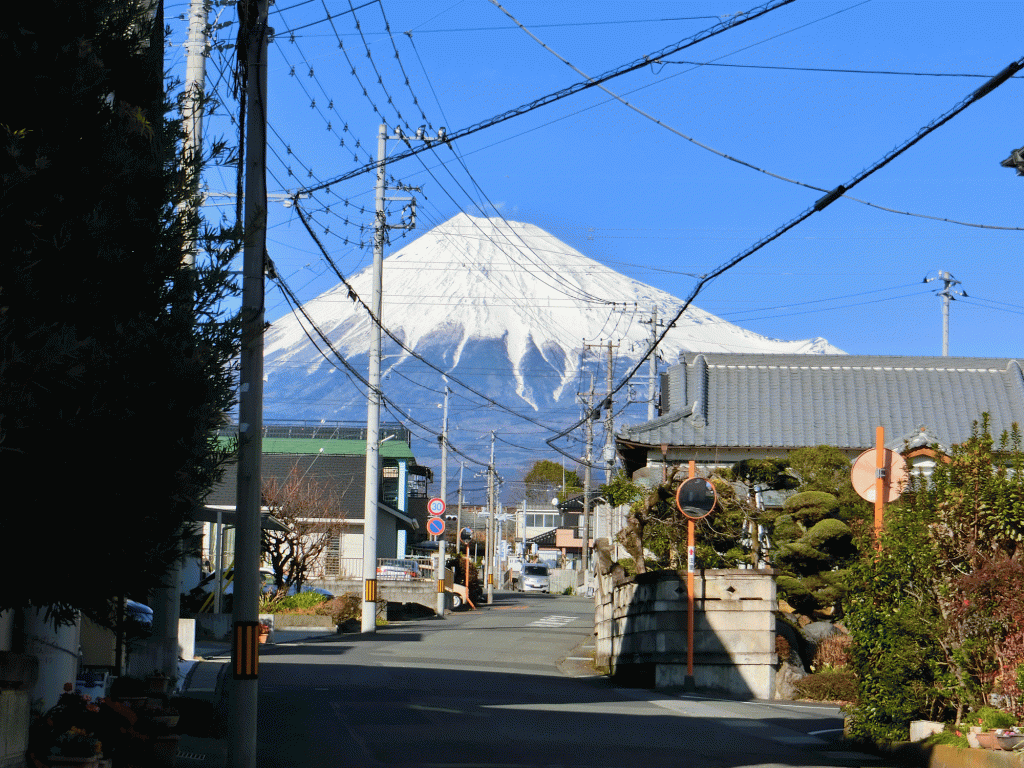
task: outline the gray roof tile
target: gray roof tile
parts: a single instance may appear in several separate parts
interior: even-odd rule
[[[666,373],[673,393],[686,391],[689,402],[670,401],[674,411],[647,423],[621,430],[620,439],[650,445],[765,448],[789,448],[825,444],[847,449],[865,449],[874,445],[876,426],[884,426],[887,438],[916,434],[923,426],[944,445],[958,444],[969,437],[972,422],[989,412],[995,436],[1024,418],[1024,373],[1016,360],[997,358],[771,355],[714,353],[689,353]]]

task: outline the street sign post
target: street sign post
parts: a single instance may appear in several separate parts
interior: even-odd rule
[[[899,498],[908,482],[908,472],[906,463],[901,455],[889,449],[884,448],[884,428],[880,426],[876,428],[876,447],[861,454],[855,461],[851,470],[851,484],[860,497],[875,504],[874,523],[876,549],[881,547],[881,535],[884,522],[884,505]]]
[[[427,528],[429,533],[434,536],[438,536],[442,535],[445,529],[445,522],[442,518],[436,517],[432,517],[427,524]]]
[[[437,497],[429,499],[427,507],[429,513],[434,516],[442,515],[445,511],[446,505],[443,499]]]
[[[690,460],[688,468],[688,479],[680,484],[676,493],[676,506],[687,519],[688,546],[687,551],[687,595],[688,601],[687,638],[687,674],[684,679],[684,689],[693,691],[695,687],[693,672],[694,666],[694,613],[695,609],[694,588],[694,575],[696,568],[695,545],[695,522],[708,516],[714,507],[717,500],[717,493],[713,483],[706,479],[695,477],[695,462]]]

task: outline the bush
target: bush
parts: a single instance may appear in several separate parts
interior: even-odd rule
[[[825,638],[819,643],[811,663],[811,669],[817,671],[828,669],[840,669],[847,666],[850,662],[850,647],[853,639],[847,634],[834,634]]]
[[[336,625],[352,619],[361,621],[362,611],[362,597],[354,593],[347,593],[337,597],[324,601],[315,607],[315,614],[320,615],[326,615],[331,616]]]
[[[923,744],[927,746],[944,745],[967,748],[969,744],[966,736],[960,734],[960,732],[954,732],[949,730],[945,730],[939,733],[931,735],[924,740]]]
[[[1014,727],[1017,723],[1017,720],[1011,713],[991,707],[983,707],[969,715],[971,725],[976,723],[986,730]]]
[[[853,672],[845,670],[837,670],[825,669],[807,676],[794,683],[794,687],[801,698],[819,701],[836,701],[853,702],[857,700],[857,679]]]
[[[261,608],[265,613],[276,613],[301,612],[312,613],[322,603],[328,600],[326,596],[316,592],[309,591],[283,598],[266,601]]]

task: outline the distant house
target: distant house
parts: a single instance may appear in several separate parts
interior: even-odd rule
[[[283,483],[295,467],[303,477],[323,485],[336,499],[338,519],[343,521],[342,531],[315,572],[317,578],[362,578],[366,446],[365,429],[324,424],[308,425],[264,425],[262,445],[261,472],[264,480],[274,478]],[[406,554],[423,534],[427,516],[428,483],[433,479],[430,470],[417,464],[410,445],[410,434],[404,427],[381,425],[377,547],[377,557],[394,557]],[[230,466],[222,481],[209,495],[202,517],[206,524],[205,547],[207,552],[214,538],[211,529],[218,509],[230,515],[234,513],[237,473]],[[233,551],[230,529],[224,539],[227,551]],[[223,437],[231,437],[232,429],[226,429]]]
[[[876,427],[883,426],[886,447],[906,453],[911,466],[926,472],[938,459],[931,446],[937,443],[942,450],[970,438],[972,423],[988,412],[993,436],[1024,420],[1024,375],[1020,361],[994,358],[687,353],[662,376],[662,414],[654,420],[621,430],[616,436],[617,450],[630,477],[658,483],[665,468],[692,460],[705,467],[727,465],[749,458],[781,457],[798,448],[826,445],[835,446],[852,458],[875,446]]]

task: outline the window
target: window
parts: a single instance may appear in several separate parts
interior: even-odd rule
[[[556,528],[559,524],[559,515],[556,513],[529,513],[525,515],[525,527]]]

